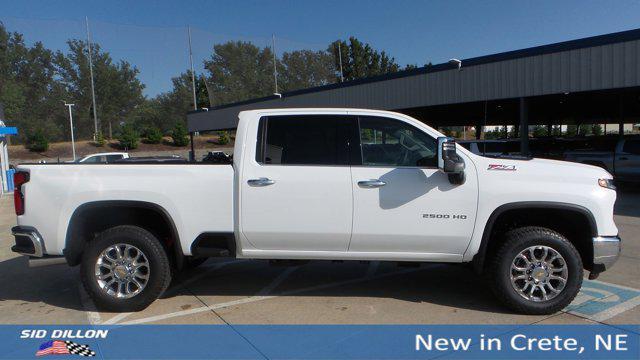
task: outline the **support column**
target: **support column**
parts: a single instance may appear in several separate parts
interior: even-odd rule
[[[528,117],[529,113],[528,104],[528,100],[522,96],[519,100],[519,128],[521,143],[520,150],[522,155],[527,156],[529,155],[529,140],[528,133],[529,121]]]
[[[619,136],[623,138],[624,132],[624,104],[622,95],[619,95]]]
[[[189,155],[189,161],[191,162],[195,162],[195,158],[194,141],[194,132],[190,132],[190,139],[191,149]]]

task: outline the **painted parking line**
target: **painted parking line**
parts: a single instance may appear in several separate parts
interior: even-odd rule
[[[573,302],[563,311],[594,321],[601,322],[634,308],[640,304],[640,290],[619,285],[592,280],[584,280],[582,288],[579,294]]]

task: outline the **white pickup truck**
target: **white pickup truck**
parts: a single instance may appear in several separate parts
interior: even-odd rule
[[[15,178],[15,208],[18,216],[13,250],[41,264],[65,262],[71,266],[81,265],[81,281],[99,308],[115,311],[142,310],[165,291],[173,272],[208,257],[223,256],[254,259],[357,260],[469,263],[490,282],[497,298],[515,311],[533,314],[553,313],[567,306],[581,289],[584,268],[594,276],[612,266],[619,256],[621,241],[612,217],[616,193],[609,173],[599,167],[551,160],[492,158],[475,155],[421,122],[400,113],[350,109],[275,109],[240,112],[232,164],[49,164],[19,165]]]

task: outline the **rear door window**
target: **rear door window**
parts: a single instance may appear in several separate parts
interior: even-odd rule
[[[339,115],[288,115],[286,116],[270,116],[261,119],[259,129],[256,159],[259,163],[274,165],[349,165],[349,135],[355,121],[352,117]]]

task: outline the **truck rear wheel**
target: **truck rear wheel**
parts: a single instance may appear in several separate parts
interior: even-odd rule
[[[87,243],[82,259],[81,268],[81,279],[85,289],[89,294],[99,309],[121,312],[139,311],[145,308],[160,296],[169,285],[171,278],[170,264],[166,253],[157,238],[147,230],[134,226],[124,225],[114,227],[104,231],[94,240]]]
[[[539,227],[524,227],[509,231],[505,236],[505,242],[494,255],[489,273],[493,291],[498,298],[508,307],[518,312],[526,314],[552,314],[564,308],[571,303],[580,290],[583,276],[583,267],[580,255],[574,246],[565,237],[550,229]]]

